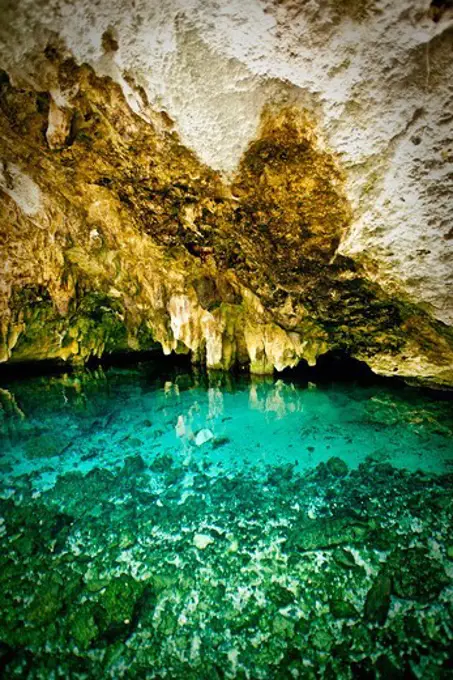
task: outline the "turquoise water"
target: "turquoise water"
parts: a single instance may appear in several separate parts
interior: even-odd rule
[[[125,368],[116,367],[3,382],[0,397],[0,669],[7,678],[442,678],[453,677],[450,658],[453,623],[453,401],[444,396],[386,383],[297,382],[296,377],[257,379],[192,371],[156,361]]]

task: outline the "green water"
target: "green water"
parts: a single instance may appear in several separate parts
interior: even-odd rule
[[[115,368],[2,382],[0,405],[0,676],[7,678],[170,678],[174,679],[269,678],[452,678],[453,614],[453,400],[437,395],[386,384],[296,383],[294,378],[257,380],[199,373],[152,361],[133,368]]]

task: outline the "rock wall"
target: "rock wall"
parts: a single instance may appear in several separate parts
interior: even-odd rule
[[[448,2],[350,0],[344,3],[307,1],[210,3],[192,0],[166,1],[153,8],[149,2],[82,2],[24,0],[3,4],[0,32],[0,248],[0,355],[2,361],[49,358],[81,361],[104,352],[162,346],[165,352],[191,352],[194,360],[219,369],[247,363],[253,372],[266,373],[315,359],[329,349],[341,349],[366,362],[376,371],[437,384],[453,384],[453,239],[451,229],[453,138],[452,38],[453,12]]]

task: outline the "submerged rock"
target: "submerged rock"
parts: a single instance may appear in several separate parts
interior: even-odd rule
[[[1,441],[14,468],[0,479],[0,640],[0,673],[7,677],[75,677],[100,678],[126,676],[134,680],[149,676],[179,678],[289,678],[438,677],[447,674],[453,611],[448,595],[450,531],[453,507],[449,501],[451,474],[422,474],[401,468],[400,446],[393,453],[400,467],[380,466],[371,457],[344,477],[334,477],[324,465],[321,472],[288,462],[300,455],[299,419],[316,420],[322,399],[307,409],[307,392],[290,387],[291,405],[302,405],[284,421],[265,410],[261,421],[254,410],[246,426],[279,428],[293,420],[297,421],[284,458],[280,438],[274,449],[264,441],[255,451],[253,436],[242,437],[233,423],[221,425],[232,411],[219,409],[221,390],[211,385],[202,399],[200,384],[206,376],[193,373],[194,392],[181,395],[167,387],[149,392],[147,382],[139,399],[128,400],[140,371],[124,383],[124,373],[115,369],[104,398],[85,399],[84,411],[94,411],[87,426],[85,413],[82,417],[84,435],[65,457],[55,461],[26,460],[21,437],[11,448],[8,428]],[[184,408],[189,433],[194,424],[214,422],[233,438],[231,445],[213,453],[213,440],[196,450],[188,437],[181,441],[174,436],[173,424]],[[130,456],[128,433],[142,432],[143,403],[168,425],[161,436],[147,440]],[[238,407],[254,395],[253,405],[272,404],[285,396],[282,384],[252,383],[250,392],[238,393]],[[117,382],[122,423],[113,427],[98,413],[115,406],[112,396]],[[427,412],[450,419],[449,403],[433,401]],[[435,463],[451,441],[443,435],[439,447],[434,439],[430,462]],[[359,390],[360,405],[354,389],[352,408],[363,415],[369,392]],[[421,429],[413,436],[412,451],[418,452],[427,430]],[[336,416],[339,397],[345,400],[345,390],[330,392]],[[321,435],[332,436],[324,410]],[[34,386],[36,400],[42,400],[42,381]],[[97,460],[82,458],[95,444]],[[62,422],[72,423],[65,403]],[[342,442],[346,431],[341,422],[337,434]],[[52,379],[55,390],[61,395],[61,381]],[[375,431],[367,423],[365,431],[374,440]],[[37,421],[43,412],[27,408]],[[54,424],[61,416],[51,412],[48,420]],[[208,377],[212,385],[226,377]]]
[[[43,434],[30,438],[29,440],[25,445],[25,451],[26,455],[29,459],[42,458],[48,458],[60,455],[72,444],[70,439],[57,433],[55,434]]]
[[[200,550],[204,550],[207,546],[214,542],[214,540],[212,536],[205,534],[195,534],[193,538],[193,542],[194,546]]]
[[[382,571],[377,577],[367,594],[365,603],[364,614],[366,620],[379,625],[383,625],[386,621],[391,601],[392,581],[389,575]]]
[[[78,647],[79,647],[83,650],[88,648],[93,640],[99,635],[99,629],[95,621],[96,610],[91,602],[85,602],[79,606],[73,615],[69,619],[70,634],[73,638]]]
[[[230,441],[231,441],[229,437],[215,437],[212,443],[212,448],[215,449],[219,448],[226,445],[230,443]]]
[[[329,473],[335,477],[340,477],[338,478],[345,477],[348,473],[348,466],[343,460],[338,457],[330,457],[326,463],[326,466]]]
[[[353,555],[349,550],[342,548],[337,548],[333,553],[333,558],[335,562],[339,565],[348,569],[354,569],[358,568],[357,563]]]
[[[352,604],[345,600],[334,599],[329,602],[329,608],[332,614],[336,619],[353,618],[357,618],[359,614],[356,608]]]
[[[364,541],[370,530],[368,525],[365,521],[359,520],[355,515],[336,518],[321,518],[310,520],[297,524],[293,529],[288,537],[286,545],[287,549],[292,550],[312,550],[332,547],[338,545],[360,543]]]
[[[397,550],[390,556],[388,564],[392,571],[393,593],[400,598],[416,600],[423,603],[433,601],[447,584],[451,582],[439,561],[431,557],[427,549],[415,547],[405,550]]]
[[[210,430],[206,428],[202,429],[196,433],[194,441],[195,445],[199,447],[206,443],[214,438],[214,435],[211,430]]]

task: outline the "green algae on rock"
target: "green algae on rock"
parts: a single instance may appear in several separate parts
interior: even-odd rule
[[[422,630],[413,638],[404,627],[409,613],[422,628],[427,615],[426,602],[420,610],[417,593],[404,591],[410,608],[399,615],[396,609],[389,620],[391,601],[388,576],[372,577],[380,567],[380,558],[367,536],[352,545],[366,569],[352,572],[334,562],[332,548],[320,532],[318,541],[311,540],[311,551],[300,555],[284,538],[295,519],[294,502],[312,500],[325,489],[296,474],[292,482],[300,485],[296,495],[292,486],[262,495],[252,474],[243,479],[255,501],[247,508],[229,487],[228,493],[214,489],[223,478],[193,464],[191,472],[206,480],[211,503],[202,509],[180,504],[187,490],[183,476],[175,498],[164,500],[165,512],[157,515],[149,501],[135,499],[133,504],[127,502],[131,479],[120,470],[109,487],[94,482],[91,501],[72,490],[78,503],[103,504],[102,514],[85,513],[83,524],[74,522],[58,551],[54,550],[55,510],[45,511],[47,492],[34,501],[30,492],[14,501],[1,501],[5,527],[2,537],[2,637],[14,652],[6,667],[11,676],[26,672],[33,658],[34,677],[46,677],[51,652],[66,676],[119,677],[125,666],[129,677],[170,675],[174,677],[236,677],[239,672],[266,678],[273,674],[300,673],[309,666],[314,674],[332,674],[344,678],[354,677],[352,666],[377,651],[390,656],[399,673],[409,668],[402,654],[415,656],[428,643]],[[400,534],[392,528],[396,517],[406,510],[413,494],[422,492],[427,499],[450,483],[449,479],[428,480],[423,486],[410,474],[405,479],[389,476],[389,488],[398,500],[384,508],[381,503],[374,505],[373,519],[389,532],[394,547],[425,542],[417,533]],[[446,595],[441,590],[451,586],[451,579],[444,579],[429,614],[437,641],[424,672],[447,665],[448,641],[444,627],[449,621]],[[17,533],[35,536],[39,526],[41,538],[33,553],[17,562]],[[358,490],[377,500],[368,465],[349,486],[348,493]],[[200,560],[192,541],[192,531],[204,526],[212,527],[209,548]],[[398,565],[398,577],[410,582],[419,578],[412,562],[403,560]],[[427,529],[444,536],[443,516],[421,517]],[[138,540],[127,548],[115,539],[127,528]],[[339,654],[325,654],[348,643],[347,661]],[[36,518],[25,526],[18,524],[18,512]],[[355,621],[354,627],[338,628],[334,620]],[[372,639],[369,635],[367,621],[378,625]],[[57,497],[62,504],[68,502],[61,486]],[[277,512],[279,520],[270,528],[269,519]],[[241,477],[228,477],[240,487]],[[349,534],[344,536],[344,543],[351,545]]]

